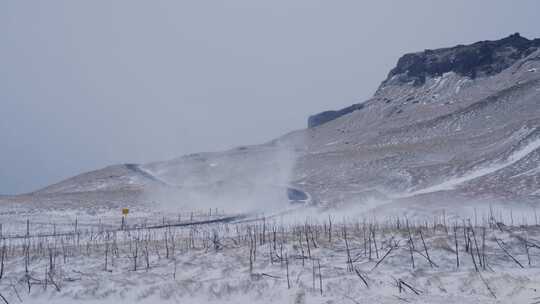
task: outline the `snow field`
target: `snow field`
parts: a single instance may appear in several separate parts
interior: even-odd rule
[[[282,223],[274,219],[255,220],[238,223],[222,223],[153,229],[79,231],[70,234],[39,237],[3,238],[0,251],[3,262],[0,292],[9,302],[38,303],[135,303],[371,303],[453,303],[533,303],[537,301],[540,276],[540,227],[535,225],[510,227],[493,219],[484,225],[475,226],[468,221],[445,223],[437,222],[429,223],[398,218],[393,221],[380,222],[365,220],[338,220],[330,216],[326,219],[308,219],[295,223]]]

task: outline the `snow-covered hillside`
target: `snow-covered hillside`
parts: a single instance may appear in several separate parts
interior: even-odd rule
[[[130,164],[113,166],[74,177],[30,194],[2,199],[14,202],[53,202],[57,204],[140,204],[156,202],[167,204],[185,204],[185,206],[225,207],[223,202],[239,210],[259,201],[252,209],[264,209],[270,205],[288,201],[287,188],[297,189],[309,197],[309,203],[325,207],[334,207],[345,204],[364,204],[368,201],[391,202],[422,202],[428,208],[442,201],[449,204],[465,200],[527,205],[537,201],[539,193],[538,171],[540,126],[540,42],[513,35],[500,40],[479,42],[472,45],[420,52],[403,56],[371,99],[346,111],[338,111],[328,122],[306,129],[292,132],[265,144],[241,147],[227,151],[187,155],[172,160],[140,165]]]
[[[11,303],[72,303],[73,299],[94,303],[119,302],[258,303],[448,303],[538,303],[540,240],[537,210],[540,196],[540,41],[515,35],[499,40],[404,55],[370,100],[336,111],[326,111],[310,118],[310,128],[291,132],[267,143],[218,152],[193,154],[146,164],[120,164],[81,174],[31,193],[14,196],[0,196],[0,293]],[[122,218],[121,209],[130,209],[127,218]]]

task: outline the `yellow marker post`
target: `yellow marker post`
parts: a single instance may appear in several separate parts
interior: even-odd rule
[[[127,208],[122,208],[122,217],[121,230],[124,230],[125,228],[125,220],[127,216],[129,213],[129,209]]]

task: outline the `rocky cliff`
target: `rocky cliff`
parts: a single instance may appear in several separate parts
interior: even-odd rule
[[[389,73],[387,78],[382,82],[381,87],[390,85],[409,84],[419,87],[426,83],[426,79],[440,77],[447,73],[452,73],[472,80],[478,77],[487,77],[495,75],[510,67],[517,62],[529,56],[540,48],[540,39],[529,40],[516,33],[503,39],[492,41],[482,41],[467,45],[459,45],[454,47],[431,50],[428,49],[422,52],[406,54],[399,59],[396,66]],[[356,104],[337,111],[326,111],[310,116],[308,120],[308,127],[312,128],[328,122],[362,108],[362,104]]]

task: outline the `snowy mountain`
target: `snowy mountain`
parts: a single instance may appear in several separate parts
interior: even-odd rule
[[[79,175],[32,193],[4,199],[17,202],[107,204],[124,202],[139,203],[174,198],[180,201],[209,201],[217,199],[238,203],[239,208],[255,200],[265,204],[287,201],[304,201],[324,207],[344,205],[364,206],[375,211],[380,208],[423,212],[443,208],[449,204],[468,206],[485,203],[513,203],[526,205],[540,199],[540,39],[530,40],[515,34],[503,39],[409,54],[402,56],[370,100],[336,111],[328,111],[309,117],[309,128],[292,132],[265,144],[242,147],[227,151],[183,156],[172,160],[139,165],[135,164],[117,165]]]

